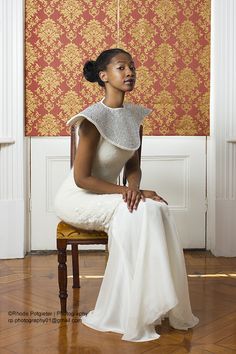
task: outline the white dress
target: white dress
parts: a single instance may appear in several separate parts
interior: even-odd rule
[[[104,276],[94,310],[82,317],[82,323],[94,329],[101,331],[110,331],[122,334],[122,340],[138,342],[153,340],[159,338],[159,334],[155,330],[155,325],[160,324],[163,317],[168,317],[171,327],[186,330],[198,324],[198,319],[192,314],[189,296],[186,271],[183,253],[172,216],[167,205],[150,199],[140,202],[137,210],[130,213],[120,194],[96,194],[77,187],[74,181],[73,170],[58,191],[55,202],[56,213],[64,221],[74,226],[90,229],[104,230],[108,232],[108,243],[109,257]],[[115,140],[116,130],[105,133],[103,128],[99,121],[94,122],[93,117],[86,110],[74,117],[70,122],[81,121],[85,117],[95,124],[101,135],[93,165],[92,174],[107,181],[115,183],[124,164],[133,154],[137,147],[138,126],[143,118],[149,111],[136,106],[141,116],[136,115],[137,125],[135,134],[126,130],[125,138],[119,137]],[[99,101],[98,107],[103,113],[100,118],[104,120],[104,109],[109,119],[125,114],[125,120],[129,114],[125,105],[123,109],[111,109]],[[132,131],[134,127],[130,125]],[[124,142],[128,138],[129,142]]]

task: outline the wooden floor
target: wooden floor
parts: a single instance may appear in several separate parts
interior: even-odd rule
[[[156,329],[162,336],[157,340],[144,343],[134,343],[122,341],[120,334],[98,332],[83,325],[80,321],[81,314],[93,309],[102,279],[105,266],[106,258],[103,252],[84,252],[81,257],[81,289],[72,289],[70,257],[68,261],[69,286],[68,309],[68,314],[66,318],[60,318],[57,280],[57,258],[55,254],[47,255],[31,255],[22,260],[0,260],[0,354],[49,354],[59,353],[64,354],[120,354],[154,354],[158,353],[165,354],[173,353],[177,354],[192,353],[236,353],[236,258],[217,258],[206,252],[193,251],[185,253],[193,312],[200,318],[200,324],[193,329],[186,332],[170,328],[167,320]]]

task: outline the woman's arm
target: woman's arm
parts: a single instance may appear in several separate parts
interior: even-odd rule
[[[144,195],[143,195],[139,189],[141,178],[142,173],[140,168],[139,161],[138,151],[135,151],[134,155],[127,161],[126,166],[126,176],[128,183],[128,190],[126,190],[123,194],[123,198],[126,203],[127,203],[128,207],[132,213],[133,209],[137,209],[139,203],[142,198],[143,202],[145,199]]]
[[[142,174],[141,169],[139,165],[139,160],[138,151],[135,151],[134,155],[127,161],[126,166],[126,175],[128,183],[128,185],[130,188],[134,188],[139,189],[139,187],[141,179]]]
[[[74,164],[74,177],[76,185],[81,188],[88,190],[95,193],[106,194],[123,194],[128,188],[124,186],[121,186],[104,181],[91,175],[92,165],[100,137],[100,135],[96,127],[92,123],[85,119],[82,123],[80,127],[80,137],[78,147],[76,153]]]

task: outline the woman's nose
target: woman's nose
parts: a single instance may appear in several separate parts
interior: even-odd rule
[[[126,75],[129,76],[134,76],[135,74],[133,70],[131,68],[127,67],[126,71]]]

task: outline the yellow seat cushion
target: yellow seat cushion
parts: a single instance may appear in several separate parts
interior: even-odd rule
[[[94,238],[95,240],[100,238],[101,239],[108,238],[108,237],[107,233],[103,231],[89,230],[79,229],[72,226],[63,222],[58,223],[57,232],[57,239],[66,239],[83,240],[90,239]]]

